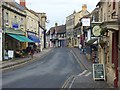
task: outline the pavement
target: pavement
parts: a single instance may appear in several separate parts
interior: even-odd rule
[[[87,59],[86,57],[87,56],[81,53],[80,52],[78,48],[71,48],[71,51],[76,59],[80,66],[82,66],[83,69],[84,67],[84,71],[81,73],[77,75],[71,77],[73,78],[70,80],[66,80],[68,81],[66,87],[63,88],[69,88],[69,90],[71,90],[75,88],[85,89],[86,90],[88,89],[95,90],[93,89],[97,90],[95,89],[100,90],[113,90],[111,89],[115,90],[115,88],[113,88],[113,86],[108,85],[106,81],[100,80],[95,81],[93,78],[93,75],[92,71],[93,73],[92,69],[93,71],[92,64],[93,64],[92,61]]]
[[[42,58],[50,52],[53,48],[45,48],[47,49],[43,49],[43,51],[38,53],[35,53],[33,57],[33,58],[29,56],[28,57],[18,58],[13,59],[9,60],[2,61],[0,64],[0,69],[3,71],[13,68],[20,65],[20,64],[24,64],[29,62],[32,61],[39,59],[37,58]]]

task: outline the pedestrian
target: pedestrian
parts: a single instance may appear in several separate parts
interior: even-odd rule
[[[30,50],[30,54],[33,59],[34,52],[34,49],[32,47]]]
[[[82,45],[80,43],[79,46],[80,54],[82,51]]]

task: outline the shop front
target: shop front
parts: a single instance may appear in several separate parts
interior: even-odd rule
[[[18,51],[24,51],[22,50],[26,49],[27,45],[26,47],[26,43],[30,42],[34,42],[33,41],[26,37],[23,31],[19,30],[9,29],[5,29],[5,36],[4,34],[5,38],[4,36],[5,39],[4,44],[5,42],[4,51],[4,60],[8,59],[12,59],[15,58],[15,52]]]

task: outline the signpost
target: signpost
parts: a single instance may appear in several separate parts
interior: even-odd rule
[[[93,64],[93,79],[96,80],[105,80],[105,71],[104,64],[100,64],[96,63],[98,64]]]

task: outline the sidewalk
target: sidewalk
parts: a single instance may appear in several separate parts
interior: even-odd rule
[[[13,60],[8,60],[4,61],[1,63],[0,64],[0,69],[4,69],[12,67],[16,65],[17,65],[27,62],[35,60],[39,58],[41,58],[48,54],[53,48],[46,48],[48,49],[43,49],[43,51],[39,53],[35,53],[33,58],[29,57],[21,58],[17,58]]]
[[[87,88],[85,89],[93,88],[93,90],[94,90],[95,87],[96,89],[99,88],[101,90],[101,89],[104,90],[108,89],[106,90],[113,89],[113,87],[108,85],[106,81],[95,81],[93,78],[92,63],[93,65],[92,61],[88,60],[84,54],[80,54],[80,52],[78,48],[71,48],[71,49],[73,53],[78,59],[79,61],[83,66],[85,70],[86,71],[84,71],[78,75],[74,77],[72,81],[71,80],[71,84],[69,84],[68,88],[72,88],[70,90],[73,88]]]

